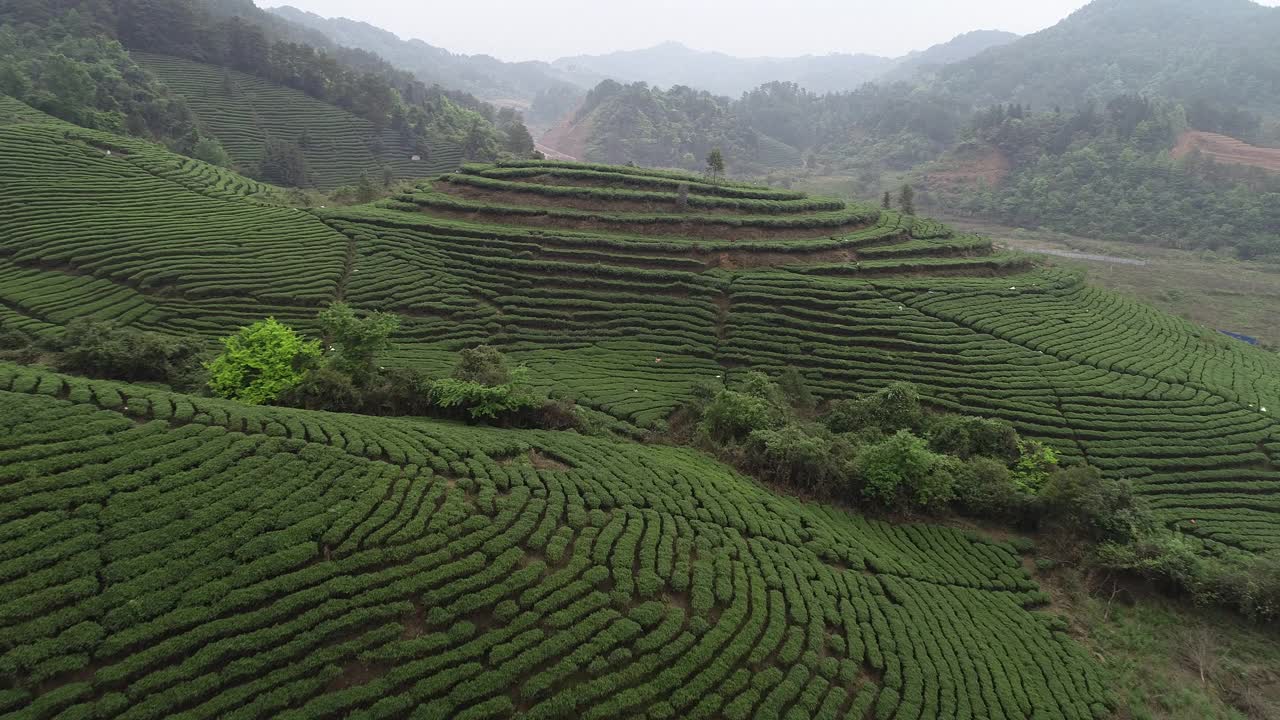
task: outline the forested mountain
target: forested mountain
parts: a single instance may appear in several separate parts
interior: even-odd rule
[[[818,95],[792,83],[768,83],[735,100],[681,86],[665,90],[640,83],[624,85],[608,80],[590,92],[574,121],[590,130],[585,156],[592,160],[700,169],[704,154],[714,147],[722,148],[734,173],[749,175],[825,161],[875,164],[904,169],[937,156],[949,146],[965,118],[963,109],[946,98],[902,84],[886,85],[868,84],[856,91]]]
[[[1010,43],[1019,36],[1001,31],[973,31],[938,45],[894,59],[867,54],[837,54],[791,58],[740,58],[717,52],[701,52],[673,42],[635,51],[621,51],[604,55],[564,57],[551,63],[537,61],[504,62],[485,55],[460,55],[418,40],[402,40],[395,34],[369,24],[344,18],[326,18],[285,5],[269,12],[298,26],[319,32],[336,45],[373,52],[401,68],[411,71],[424,81],[464,90],[497,102],[528,104],[528,114],[537,122],[550,125],[576,106],[585,92],[607,78],[621,83],[642,82],[661,87],[685,86],[733,97],[770,82],[792,82],[812,92],[848,91],[891,73],[894,78],[910,78],[919,71],[968,58],[986,49]]]
[[[492,160],[504,151],[522,155],[532,151],[532,139],[514,112],[501,112],[467,94],[427,85],[369,52],[336,47],[322,35],[264,13],[247,0],[62,0],[52,3],[4,0],[0,4],[0,91],[62,118],[94,128],[123,131],[161,141],[179,151],[219,163],[226,156],[211,144],[218,136],[189,111],[183,97],[142,71],[130,56],[130,51],[180,58],[241,72],[304,94],[370,124],[367,141],[386,130],[397,132],[406,146],[448,142],[463,147],[468,157]],[[274,141],[296,143],[296,137],[275,137]],[[243,169],[257,175],[258,167]]]
[[[1104,102],[1125,93],[1279,112],[1280,108],[1280,8],[1265,7],[1248,0],[1096,0],[1053,27],[939,70],[938,79],[952,94],[978,106],[996,103],[1018,103],[1040,109],[1077,107],[1088,101]]]
[[[1005,46],[1018,40],[1020,36],[1014,33],[995,30],[976,30],[959,35],[951,40],[920,51],[910,53],[899,60],[894,68],[877,80],[883,81],[910,80],[919,73],[935,71],[948,64],[959,62],[978,55],[988,49]]]

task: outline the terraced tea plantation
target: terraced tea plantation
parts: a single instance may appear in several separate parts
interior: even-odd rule
[[[298,91],[237,71],[178,58],[134,52],[134,60],[185,99],[202,127],[221,142],[237,167],[253,173],[260,164],[268,137],[295,143],[303,150],[313,185],[324,190],[356,183],[363,172],[380,181],[385,167],[398,179],[427,177],[457,169],[463,153],[458,146],[442,142],[427,148],[417,148],[393,129],[377,129],[367,120]]]
[[[370,717],[1083,718],[1105,716],[1113,704],[1088,657],[1067,638],[1009,547],[934,527],[892,526],[778,496],[691,451],[558,434],[256,408],[0,365],[0,710],[21,717]],[[1280,425],[1280,358],[1158,312],[929,221],[824,198],[661,171],[553,162],[466,166],[377,205],[307,211],[281,206],[263,185],[140,142],[75,128],[0,97],[0,323],[53,337],[74,317],[110,319],[148,330],[219,337],[269,314],[309,332],[316,310],[334,299],[403,316],[393,363],[446,373],[460,349],[488,342],[530,368],[532,378],[637,429],[660,427],[700,381],[730,380],[744,368],[800,368],[820,395],[839,399],[909,379],[936,407],[1000,418],[1115,477],[1131,477],[1166,521],[1220,554],[1280,549]]]
[[[0,366],[0,709],[17,717],[226,718],[230,717],[613,718],[1105,717],[1111,701],[1089,657],[1064,634],[1065,623],[1030,609],[1042,601],[1011,548],[932,526],[892,526],[775,495],[689,450],[590,440],[574,434],[470,429],[462,426],[256,408]]]

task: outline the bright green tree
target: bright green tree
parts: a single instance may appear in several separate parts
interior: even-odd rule
[[[1049,477],[1058,467],[1058,455],[1053,449],[1037,441],[1028,439],[1020,439],[1017,444],[1018,458],[1012,469],[1012,479],[1019,489],[1037,493],[1045,484]]]
[[[234,335],[223,339],[224,351],[206,366],[210,374],[209,387],[217,396],[255,405],[269,403],[301,382],[308,366],[320,358],[321,351],[318,341],[307,341],[291,328],[270,317],[242,329]]]

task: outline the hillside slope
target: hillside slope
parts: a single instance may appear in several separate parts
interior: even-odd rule
[[[253,183],[145,145],[55,123],[29,121],[0,128],[0,264],[0,309],[6,322],[54,335],[72,317],[115,319],[163,332],[200,332],[211,339],[268,313],[307,329],[317,307],[335,299],[404,316],[395,363],[443,373],[459,349],[489,342],[529,366],[537,382],[639,427],[657,427],[696,386],[749,366],[771,371],[799,367],[823,396],[838,399],[908,379],[937,407],[1010,420],[1020,430],[1117,477],[1131,477],[1163,518],[1223,553],[1280,548],[1279,508],[1266,497],[1280,482],[1280,435],[1272,415],[1280,404],[1280,358],[1082,283],[1078,276],[1033,268],[1023,256],[993,253],[989,242],[913,218],[788,191],[704,182],[682,174],[559,163],[472,166],[377,206],[304,212],[256,202]],[[687,211],[676,208],[680,184],[690,187]]]
[[[944,66],[974,57],[992,48],[1006,46],[1018,40],[1021,36],[1010,32],[995,30],[974,30],[960,35],[946,42],[935,45],[921,51],[910,53],[899,60],[894,68],[880,77],[877,81],[888,82],[903,80],[910,80],[919,73],[934,72]]]
[[[1055,26],[942,69],[938,77],[950,91],[978,106],[1004,102],[1030,104],[1037,109],[1078,107],[1088,100],[1103,101],[1125,93],[1280,112],[1280,87],[1277,83],[1280,51],[1273,39],[1280,33],[1280,10],[1245,0],[1095,0]]]
[[[298,144],[304,154],[311,184],[324,189],[356,183],[362,173],[381,180],[385,168],[397,179],[428,177],[453,170],[461,163],[461,147],[442,141],[429,144],[418,142],[390,128],[379,129],[366,119],[297,91],[238,71],[166,56],[134,52],[134,60],[186,100],[202,129],[220,141],[238,168],[256,176],[269,138]]]
[[[1280,172],[1280,149],[1254,146],[1237,139],[1221,134],[1199,131],[1188,131],[1181,135],[1173,152],[1175,158],[1183,158],[1197,151],[1219,163],[1259,168],[1271,172]]]
[[[1009,546],[930,526],[892,526],[773,494],[689,450],[615,443],[560,433],[481,430],[456,425],[265,409],[0,366],[0,545],[4,566],[0,709],[26,717],[299,717],[611,717],[646,711],[669,717],[839,717],[940,715],[1087,718],[1104,716],[1111,701],[1090,658],[1064,634],[1060,620],[1027,610],[1042,600]]]

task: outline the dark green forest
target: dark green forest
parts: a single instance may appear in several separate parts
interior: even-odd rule
[[[54,116],[93,128],[122,132],[157,140],[185,154],[193,154],[203,138],[183,103],[131,61],[128,50],[170,55],[238,70],[302,92],[370,121],[377,128],[394,128],[407,140],[444,139],[463,147],[468,159],[491,160],[503,153],[526,157],[533,149],[532,139],[517,113],[499,110],[464,93],[427,85],[368,52],[337,47],[321,35],[293,25],[260,10],[245,0],[5,0],[0,5],[0,90]]]
[[[965,118],[961,105],[904,83],[888,85],[869,84],[854,92],[817,95],[792,83],[772,82],[733,100],[682,86],[664,90],[644,83],[622,84],[607,80],[591,91],[578,113],[579,122],[589,118],[593,131],[588,153],[592,160],[697,169],[710,148],[721,147],[730,163],[730,171],[741,176],[795,166],[851,167],[871,161],[902,170],[937,156],[953,141]]]
[[[1178,104],[1155,102],[1134,96],[1121,96],[1100,109],[1091,104],[1075,113],[1052,112],[1032,114],[1020,106],[997,106],[978,114],[959,153],[974,146],[993,146],[1012,162],[1012,174],[997,187],[975,185],[933,199],[937,205],[1014,224],[1047,227],[1081,235],[1210,250],[1234,249],[1242,259],[1280,255],[1280,178],[1259,169],[1224,166],[1196,152],[1177,161],[1169,153],[1177,136],[1188,127],[1187,111]],[[1239,118],[1223,116],[1218,123],[1240,123]]]

